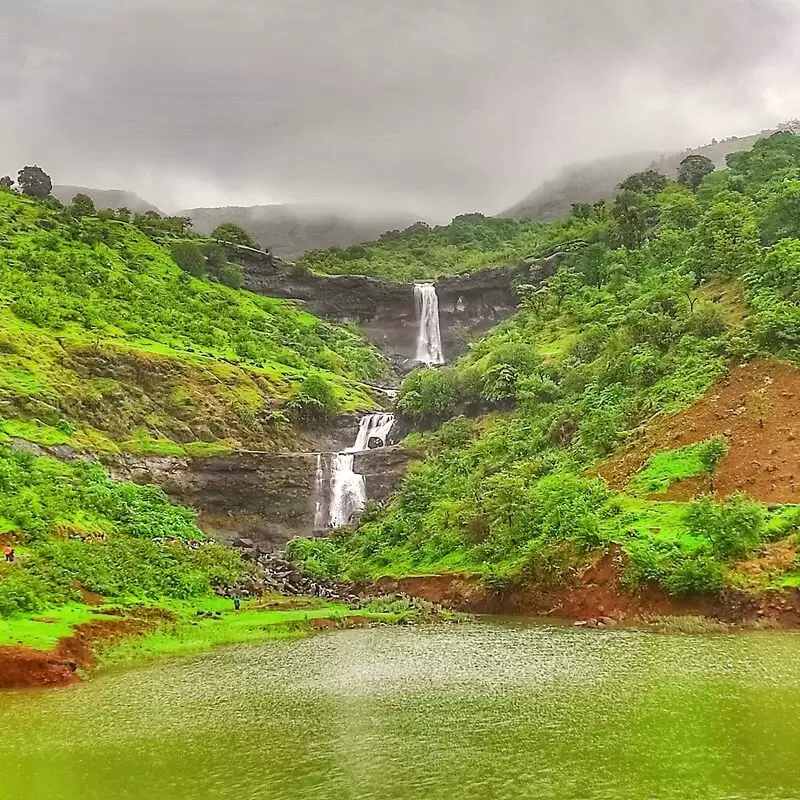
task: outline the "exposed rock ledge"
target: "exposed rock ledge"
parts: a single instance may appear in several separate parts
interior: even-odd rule
[[[207,532],[226,537],[245,536],[266,547],[277,548],[296,535],[313,535],[317,498],[316,489],[317,455],[313,453],[268,453],[239,451],[226,456],[210,457],[172,457],[117,455],[104,458],[104,462],[114,477],[139,483],[157,484],[176,502],[194,507],[200,511],[199,523]],[[356,455],[355,470],[365,476],[368,499],[381,502],[398,489],[409,463],[418,455],[400,445],[362,452]],[[330,486],[328,468],[330,456],[323,453],[324,491],[321,501],[324,515]]]
[[[323,276],[289,266],[270,258],[249,258],[241,259],[245,272],[245,288],[262,295],[304,301],[312,313],[333,321],[355,323],[383,350],[399,360],[411,360],[415,357],[418,326],[412,285],[360,276]],[[442,339],[446,357],[450,360],[464,351],[467,336],[484,332],[514,313],[519,301],[512,285],[521,268],[513,266],[500,266],[484,269],[467,275],[442,278],[435,283],[439,300]]]

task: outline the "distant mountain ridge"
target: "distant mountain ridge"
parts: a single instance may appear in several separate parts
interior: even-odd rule
[[[189,217],[198,232],[208,236],[220,223],[233,222],[244,228],[263,248],[270,248],[275,255],[287,260],[295,260],[310,250],[334,247],[347,247],[353,244],[373,240],[386,231],[404,228],[421,218],[410,213],[389,211],[370,214],[310,204],[287,204],[242,207],[236,206],[179,210],[178,215]]]
[[[150,211],[162,212],[153,204],[130,191],[118,189],[99,189],[70,185],[54,185],[51,194],[64,204],[69,203],[75,195],[81,193],[90,197],[98,208],[107,208],[116,209],[124,207],[135,213],[143,213]]]
[[[776,129],[765,129],[759,133],[743,137],[733,137],[676,153],[641,152],[606,158],[567,166],[554,178],[542,184],[524,199],[496,216],[501,217],[547,221],[559,219],[569,213],[573,203],[592,203],[613,197],[619,184],[632,173],[652,168],[670,177],[674,177],[682,160],[691,154],[703,155],[711,159],[718,168],[725,168],[725,158],[728,154],[752,148],[755,142],[774,133]]]

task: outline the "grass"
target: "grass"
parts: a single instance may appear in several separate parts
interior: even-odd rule
[[[0,646],[25,646],[42,650],[52,650],[61,638],[70,636],[79,625],[99,618],[92,607],[78,603],[72,603],[67,605],[44,609],[32,615],[16,615],[8,618],[0,617]]]
[[[158,605],[176,615],[174,621],[164,621],[154,630],[141,636],[127,637],[117,642],[102,644],[97,648],[103,666],[144,662],[158,658],[192,654],[207,651],[222,645],[253,643],[276,639],[297,638],[307,635],[310,631],[308,624],[313,619],[332,619],[340,621],[349,616],[364,615],[363,611],[352,611],[346,604],[321,601],[310,598],[294,598],[288,602],[286,597],[277,596],[259,600],[245,601],[239,613],[234,611],[230,600],[216,597],[193,603],[164,603]],[[198,616],[198,611],[215,613],[220,612],[220,617]],[[300,605],[301,607],[270,608],[274,605]]]
[[[707,442],[699,442],[685,447],[657,453],[650,458],[644,468],[635,475],[628,486],[628,491],[635,496],[639,497],[655,494],[665,494],[672,484],[683,479],[703,474],[705,470],[700,457]]]

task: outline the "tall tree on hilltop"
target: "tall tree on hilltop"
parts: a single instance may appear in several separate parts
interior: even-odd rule
[[[235,244],[258,249],[259,245],[244,228],[235,223],[227,222],[216,227],[211,234],[211,238],[228,243]]]
[[[650,169],[642,172],[632,174],[619,185],[619,189],[645,194],[652,197],[657,195],[665,189],[667,185],[667,178],[662,174],[655,170]]]
[[[693,191],[696,191],[705,176],[715,171],[715,166],[712,160],[703,155],[693,154],[686,157],[681,163],[679,167],[677,179],[678,183],[688,187]]]
[[[52,182],[50,176],[41,169],[38,165],[24,167],[19,172],[17,181],[23,194],[33,197],[42,198],[49,196],[52,189]]]
[[[14,180],[9,176],[2,176],[0,179],[0,190],[10,190],[14,184]]]
[[[93,200],[87,195],[83,193],[78,193],[73,197],[68,209],[75,217],[90,216],[96,214],[96,209]]]

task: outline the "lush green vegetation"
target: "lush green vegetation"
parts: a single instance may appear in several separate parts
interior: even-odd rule
[[[439,276],[465,273],[494,264],[516,263],[521,258],[546,246],[560,236],[569,237],[569,224],[562,230],[536,223],[486,217],[476,213],[456,217],[450,225],[431,228],[424,223],[416,223],[403,231],[391,231],[381,236],[379,241],[356,244],[345,249],[337,248],[309,251],[297,262],[301,266],[320,273],[366,275],[404,281],[435,278]]]
[[[797,359],[800,345],[800,138],[783,132],[729,158],[730,169],[708,175],[707,164],[685,169],[682,186],[650,171],[627,179],[613,202],[575,207],[569,219],[552,226],[532,226],[528,247],[580,242],[557,256],[558,269],[546,282],[537,281],[537,264],[518,288],[524,303],[520,313],[476,343],[465,357],[445,369],[416,371],[404,382],[397,405],[421,432],[413,435],[428,457],[411,470],[398,497],[385,509],[368,513],[357,530],[341,532],[330,540],[293,544],[293,554],[317,574],[344,574],[356,579],[381,575],[465,570],[482,573],[488,582],[568,579],[591,552],[616,544],[628,554],[626,580],[630,586],[656,580],[673,593],[715,590],[733,581],[736,562],[755,555],[766,541],[797,535],[798,514],[794,508],[766,508],[745,498],[677,504],[644,499],[681,476],[712,474],[725,454],[725,443],[715,439],[683,451],[657,454],[625,494],[614,492],[590,470],[624,443],[650,418],[689,405],[733,364],[762,352]],[[410,252],[392,241],[372,246],[371,253]],[[445,229],[406,237],[427,236],[432,246],[449,234]],[[313,266],[336,270],[343,263],[319,259]],[[502,225],[502,221],[474,221],[460,225]],[[511,246],[508,257],[525,255]]]
[[[0,421],[30,424],[50,439],[60,430],[67,443],[94,449],[150,449],[148,442],[170,442],[179,449],[193,442],[265,446],[293,435],[281,409],[310,375],[325,383],[332,398],[326,412],[370,408],[373,402],[359,381],[380,376],[386,365],[378,353],[355,328],[331,325],[286,302],[235,290],[241,281],[241,267],[229,262],[222,245],[187,239],[179,219],[116,212],[97,215],[79,198],[66,208],[49,198],[35,199],[0,190]]]
[[[119,602],[168,598],[185,599],[208,596],[215,586],[236,584],[247,572],[239,554],[210,540],[195,524],[192,511],[171,504],[160,489],[112,481],[100,465],[89,461],[69,463],[0,448],[0,538],[16,550],[16,561],[0,565],[0,616],[37,612],[46,608],[80,601],[85,590]]]

